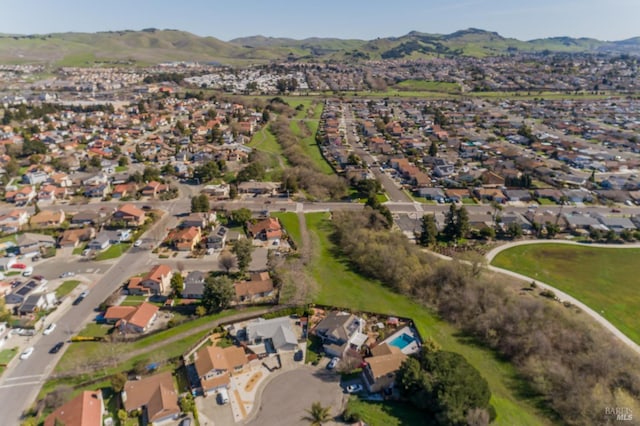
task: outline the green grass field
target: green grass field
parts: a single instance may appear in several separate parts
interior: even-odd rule
[[[318,246],[309,267],[311,274],[321,287],[315,298],[316,303],[345,307],[355,310],[359,310],[411,317],[423,337],[429,336],[439,343],[443,349],[462,354],[474,367],[478,369],[488,382],[492,393],[492,402],[498,414],[496,425],[542,425],[551,423],[545,416],[541,409],[535,407],[536,398],[526,397],[528,386],[517,374],[513,366],[506,362],[499,360],[493,352],[468,342],[456,328],[441,320],[429,310],[410,299],[390,291],[381,284],[364,278],[351,270],[346,260],[335,256],[333,252],[335,248],[329,240],[331,226],[326,213],[314,213],[306,215],[307,224],[311,234],[315,235]]]
[[[0,352],[0,364],[7,364],[14,358],[18,351],[18,349],[16,348],[12,348],[8,349],[5,349],[1,351]]]
[[[326,174],[333,174],[334,172],[329,164],[322,155],[319,147],[316,142],[315,137],[318,129],[320,116],[322,112],[322,104],[314,105],[310,104],[298,112],[298,116],[290,121],[290,127],[293,133],[300,138],[301,145],[304,151],[316,165],[320,171]],[[307,111],[313,107],[314,111],[312,118],[307,118]],[[306,129],[301,127],[306,125]],[[301,119],[305,121],[300,122]]]
[[[549,284],[575,297],[602,315],[635,342],[640,344],[640,318],[638,314],[640,307],[640,282],[637,277],[640,276],[640,249],[601,248],[555,244],[550,243],[514,247],[497,254],[491,265],[514,271]]]
[[[118,243],[120,244],[115,244],[111,246],[104,251],[96,255],[95,260],[98,261],[108,260],[117,258],[123,254],[128,250],[131,245],[130,243]]]
[[[392,426],[415,425],[429,425],[433,423],[425,419],[425,414],[409,404],[397,402],[372,402],[361,400],[353,395],[349,400],[348,405],[350,409],[354,414],[358,414],[363,421],[370,426]]]
[[[420,80],[406,80],[399,83],[393,87],[399,90],[416,91],[438,92],[454,94],[460,93],[460,84],[455,83]]]
[[[80,281],[76,280],[71,280],[63,282],[56,290],[55,293],[57,298],[59,299],[67,295],[73,291],[80,283]]]

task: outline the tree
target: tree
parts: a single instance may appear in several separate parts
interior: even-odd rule
[[[252,215],[252,211],[246,208],[240,208],[242,209],[238,209],[231,212],[230,217],[233,222],[238,225],[243,225],[243,226],[251,219]]]
[[[121,372],[115,374],[111,376],[111,386],[112,390],[116,393],[121,393],[124,388],[125,384],[127,380],[127,376],[123,373]]]
[[[252,258],[253,244],[250,239],[242,239],[234,243],[233,249],[233,253],[236,255],[238,267],[240,271],[244,272],[250,264]]]
[[[195,312],[198,317],[201,317],[207,314],[207,310],[204,306],[200,305],[196,307]]]
[[[323,407],[320,402],[316,401],[317,402],[313,402],[310,408],[306,410],[307,414],[303,419],[309,421],[312,426],[319,426],[327,422],[331,419],[330,407]]]
[[[507,230],[507,234],[508,234],[510,238],[515,239],[522,237],[523,233],[522,227],[519,223],[515,222],[511,222],[508,226]]]
[[[238,190],[236,185],[230,185],[229,192],[229,198],[232,199],[232,200],[237,198],[238,194]]]
[[[204,164],[195,168],[193,174],[195,178],[199,179],[200,183],[204,183],[209,182],[213,180],[221,175],[220,169],[218,163],[215,161],[209,161]]]
[[[5,167],[5,171],[10,177],[14,177],[18,174],[20,167],[17,161],[13,158],[12,158],[6,163]]]
[[[235,292],[232,281],[226,276],[220,276],[214,277],[210,276],[205,281],[205,285],[202,300],[202,305],[208,313],[214,313],[219,312],[227,308],[233,299]]]
[[[117,415],[119,421],[121,425],[123,425],[125,424],[128,417],[127,411],[123,409],[119,409],[121,410],[118,410]]]
[[[419,244],[426,247],[435,245],[437,240],[438,232],[434,215],[428,214],[422,216],[421,223],[421,232],[419,238]]]
[[[38,140],[32,140],[29,138],[24,138],[22,149],[22,155],[26,157],[35,154],[44,154],[48,151],[46,145],[42,142]]]
[[[161,180],[161,177],[160,170],[154,167],[148,166],[144,168],[142,176],[143,180],[143,181],[148,182],[153,181],[157,181]]]
[[[560,232],[560,226],[557,224],[547,221],[545,224],[546,229],[548,238],[554,238],[556,234]]]
[[[431,157],[436,157],[438,152],[438,146],[436,142],[434,141],[433,140],[430,146],[428,152]]]
[[[119,157],[118,162],[119,167],[125,167],[129,164],[129,160],[127,156],[123,155]]]
[[[184,281],[183,276],[179,273],[175,273],[172,277],[170,283],[171,288],[173,293],[176,297],[180,297],[181,293],[184,288]]]
[[[454,241],[464,237],[468,234],[470,227],[467,209],[462,205],[459,209],[452,202],[445,218],[445,227],[443,233],[447,240]]]
[[[195,407],[195,403],[193,397],[191,393],[187,392],[179,401],[180,408],[183,413],[188,413],[194,411]]]
[[[229,271],[237,266],[238,262],[235,256],[228,252],[225,252],[220,255],[218,262],[219,267],[220,267],[225,270],[228,275]]]
[[[210,208],[209,199],[205,193],[200,195],[196,196],[191,199],[191,213],[200,212],[205,212],[203,213],[209,212]]]

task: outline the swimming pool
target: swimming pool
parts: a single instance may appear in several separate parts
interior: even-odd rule
[[[408,334],[404,333],[403,333],[391,340],[388,344],[397,347],[402,350],[403,349],[415,341],[414,337]]]

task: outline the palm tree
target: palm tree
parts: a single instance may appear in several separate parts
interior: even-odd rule
[[[312,426],[319,426],[331,419],[330,407],[323,407],[320,402],[317,401],[312,404],[310,409],[306,410],[307,414],[301,419],[309,421]]]

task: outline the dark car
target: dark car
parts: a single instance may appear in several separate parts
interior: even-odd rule
[[[52,354],[58,353],[63,346],[64,344],[65,343],[61,341],[56,344],[50,349],[49,353]]]
[[[83,301],[85,297],[81,295],[82,296],[80,296],[73,301],[72,305],[78,305]]]

